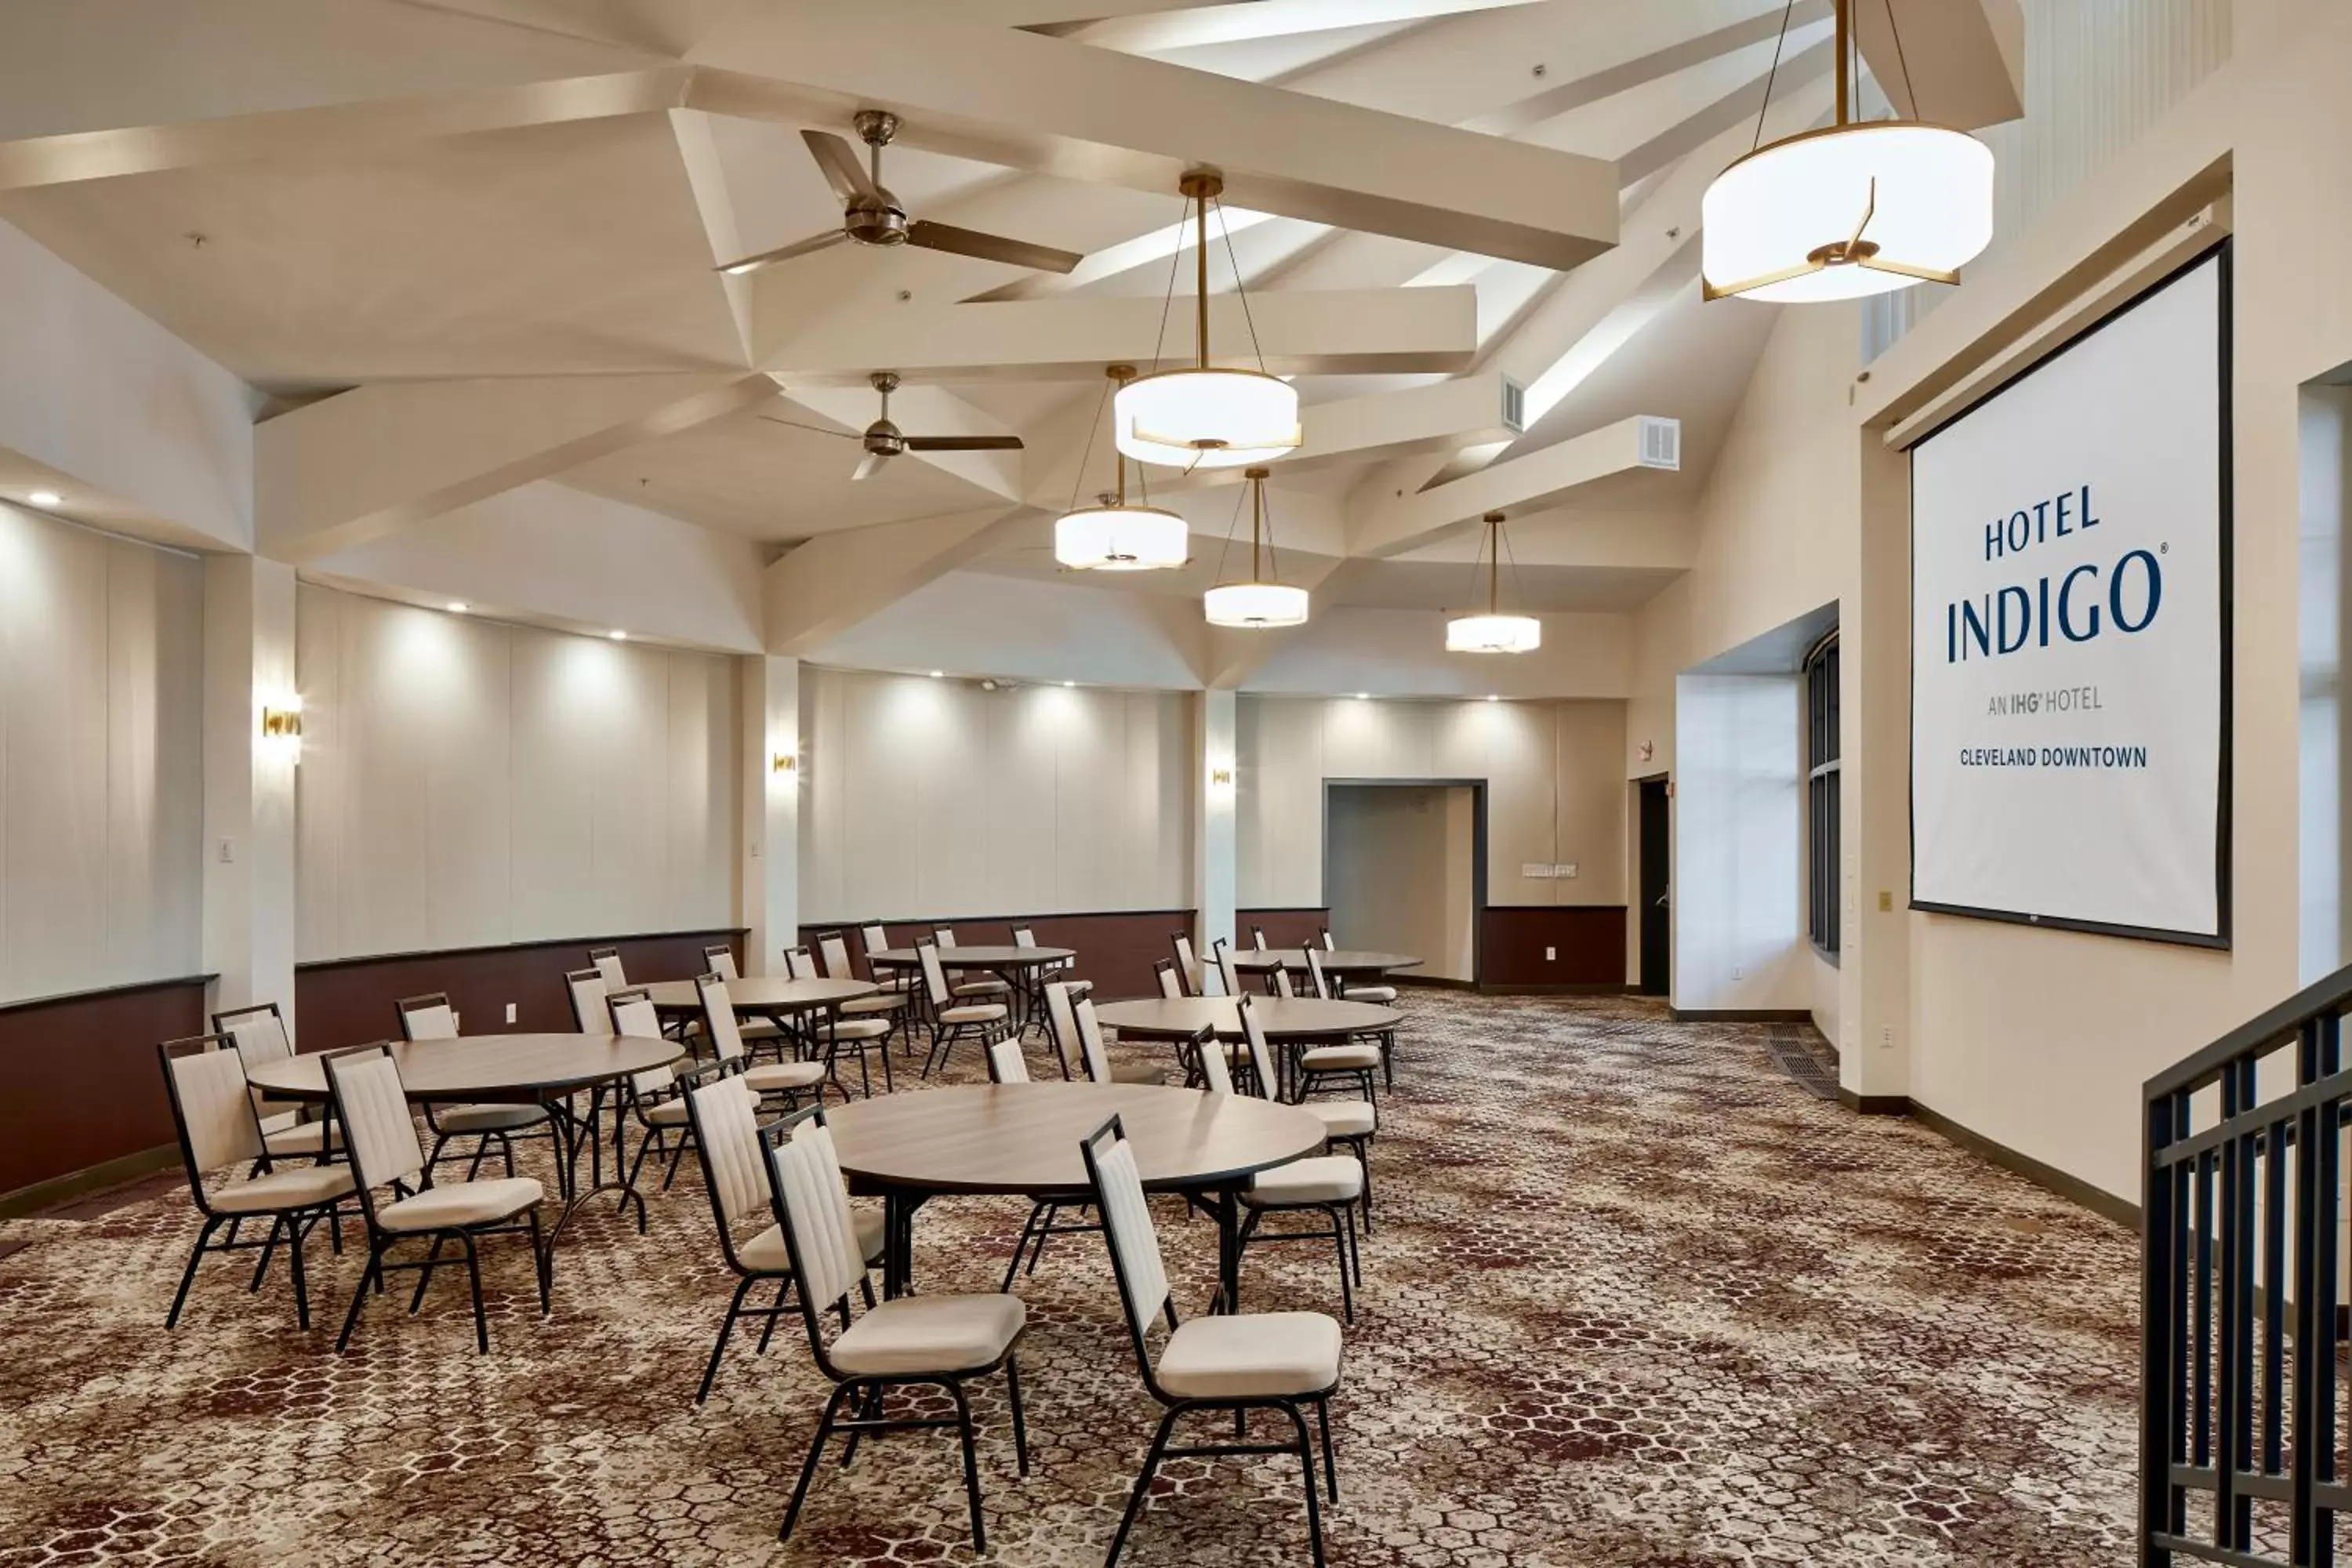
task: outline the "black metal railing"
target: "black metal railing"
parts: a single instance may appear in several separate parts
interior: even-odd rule
[[[2142,1236],[2143,1362],[2139,1558],[2144,1568],[2194,1561],[2267,1568],[2315,1568],[2336,1562],[2336,1516],[2352,1505],[2344,1468],[2339,1259],[2346,1123],[2352,1081],[2342,1062],[2341,1016],[2352,1007],[2352,968],[2344,969],[2147,1082]]]

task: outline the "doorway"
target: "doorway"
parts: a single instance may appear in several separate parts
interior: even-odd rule
[[[1660,776],[1638,781],[1638,882],[1640,904],[1640,993],[1646,995],[1668,996],[1672,990],[1670,802],[1667,779]]]
[[[1408,953],[1424,959],[1414,977],[1472,984],[1478,975],[1478,920],[1485,902],[1485,805],[1483,785],[1471,782],[1413,780],[1354,782],[1327,781],[1324,831],[1324,891],[1337,941],[1344,948]]]

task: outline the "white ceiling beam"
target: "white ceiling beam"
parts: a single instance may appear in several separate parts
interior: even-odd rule
[[[980,557],[1034,512],[1016,506],[990,508],[944,517],[832,531],[814,537],[768,566],[762,582],[767,652],[773,656],[802,657],[928,583]]]
[[[1971,131],[2017,119],[2024,113],[2022,87],[2023,19],[2019,0],[1856,0],[1853,23],[1857,45],[1875,82],[1899,114]]]
[[[1460,121],[1466,128],[1490,134],[1508,135],[1754,44],[1774,39],[1785,26],[1793,30],[1831,17],[1831,0],[1799,0],[1792,10],[1780,0],[1648,0],[1637,4],[1590,47],[1577,49],[1571,68],[1548,68],[1542,90],[1496,107],[1487,106]]]
[[[1540,0],[1236,0],[1224,4],[1149,7],[1148,14],[1113,15],[1119,7],[1094,0],[1093,8],[1101,20],[1075,22],[1053,27],[1058,37],[1136,54],[1373,25],[1420,21],[1463,13],[1530,5]],[[1036,9],[1001,0],[990,0],[998,9]]]
[[[908,145],[1023,170],[1171,194],[1187,170],[1213,167],[1223,175],[1227,201],[1257,211],[1464,248],[1552,268],[1574,267],[1616,242],[1618,179],[1610,163],[1511,142],[1030,33],[961,23],[910,0],[780,0],[734,12],[688,57],[698,68],[689,102],[718,112],[840,125],[859,107],[888,107],[906,118],[898,137]]]
[[[17,0],[9,11],[10,47],[0,60],[0,190],[292,154],[311,159],[414,139],[647,111],[679,103],[690,72],[673,61],[456,15],[352,0],[218,0],[193,9],[177,0]]]
[[[875,370],[895,370],[910,378],[955,380],[1065,380],[1099,374],[1108,363],[1126,362],[1147,368],[1165,315],[1167,336],[1160,350],[1166,364],[1191,363],[1196,334],[1192,309],[1168,310],[1156,299],[1085,296],[1037,300],[902,306],[867,315],[842,312],[822,319],[762,355],[762,366],[788,384],[860,384]],[[1466,368],[1476,351],[1475,291],[1459,286],[1404,290],[1277,292],[1244,300],[1231,294],[1212,297],[1209,332],[1218,363],[1255,364],[1261,354],[1267,370],[1276,374],[1439,373]]]
[[[1694,565],[1700,530],[1696,517],[1685,511],[1613,511],[1570,506],[1511,515],[1504,574],[1507,594],[1510,571],[1568,568],[1603,570],[1683,570]],[[1399,563],[1467,573],[1483,559],[1484,539],[1480,530],[1466,528],[1392,558]]]
[[[266,556],[299,563],[357,546],[388,532],[566,470],[600,456],[770,400],[775,386],[766,376],[718,374],[656,374],[605,376],[496,378],[446,382],[383,384],[357,388],[284,414],[258,426],[255,434],[256,550]]]
[[[1538,509],[1552,505],[1570,492],[1612,476],[1662,466],[1644,454],[1650,449],[1645,426],[1675,423],[1636,416],[1519,458],[1497,463],[1460,479],[1401,497],[1368,496],[1352,513],[1349,553],[1355,555],[1390,557],[1425,542],[1444,531],[1475,521],[1486,511]]]
[[[667,114],[683,169],[716,264],[747,253],[709,116],[691,110],[671,109]],[[746,364],[753,358],[753,292],[750,278],[715,270],[710,276],[710,286],[724,296]]]

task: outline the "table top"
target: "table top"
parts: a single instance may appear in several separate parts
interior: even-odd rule
[[[1296,1107],[1245,1096],[1158,1086],[1077,1083],[1020,1083],[951,1087],[899,1093],[859,1101],[827,1111],[842,1168],[858,1185],[924,1192],[1038,1194],[1085,1191],[1087,1184],[1079,1143],[1115,1113],[1120,1117],[1146,1187],[1162,1190],[1207,1189],[1234,1184],[1249,1173],[1314,1152],[1325,1141],[1323,1122]]]
[[[879,988],[873,983],[852,979],[793,979],[782,977],[745,977],[725,983],[731,1005],[739,1012],[795,1011],[833,1005],[876,994]],[[649,983],[643,987],[656,1011],[699,1014],[702,1006],[698,987],[692,979]]]
[[[973,944],[938,948],[943,969],[965,968],[1030,967],[1062,962],[1076,957],[1075,950],[1067,948]],[[911,947],[879,950],[868,954],[870,963],[888,967],[917,967],[921,961],[918,950]]]
[[[684,1054],[677,1042],[643,1037],[550,1033],[516,1033],[392,1043],[390,1048],[410,1100],[444,1102],[510,1100],[563,1093],[667,1065]],[[328,1098],[323,1054],[305,1054],[254,1066],[247,1074],[252,1086],[278,1098],[315,1100]]]
[[[1421,966],[1425,961],[1421,957],[1364,950],[1339,950],[1320,952],[1322,966],[1328,973],[1376,973]],[[1306,973],[1308,964],[1304,950],[1297,948],[1262,950],[1241,948],[1234,950],[1234,967],[1245,973],[1268,973],[1278,965],[1298,973]]]
[[[1370,1004],[1307,998],[1251,997],[1253,1010],[1268,1040],[1338,1037],[1392,1028],[1402,1023],[1402,1015],[1394,1008]],[[1157,998],[1114,1002],[1097,1005],[1097,1021],[1126,1034],[1192,1038],[1205,1026],[1213,1026],[1220,1038],[1243,1038],[1236,999],[1222,997],[1193,997],[1174,999]]]

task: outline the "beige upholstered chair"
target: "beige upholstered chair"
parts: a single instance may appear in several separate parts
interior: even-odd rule
[[[835,1012],[842,1022],[869,1023],[879,1020],[885,1027],[871,1036],[862,1032],[853,1047],[858,1054],[862,1087],[870,1097],[870,1077],[866,1061],[869,1046],[880,1053],[886,1092],[894,1090],[888,1047],[892,1035],[903,1029],[914,998],[911,992],[886,988],[873,994],[843,1002]],[[820,952],[826,977],[837,980],[856,980],[845,938],[838,933],[821,938]]]
[[[599,971],[593,967],[567,972],[565,975],[566,989],[576,1029],[583,1034],[604,1033],[609,1029],[610,1018],[607,998],[612,990]]]
[[[667,1155],[661,1188],[667,1191],[692,1135],[680,1084],[719,1075],[721,1064],[710,1063],[680,1076],[666,1064],[631,1076],[621,1101],[624,1113],[635,1120],[640,1143],[624,1183],[625,1192],[636,1197],[641,1234],[646,1229],[647,1216],[638,1180],[645,1164],[655,1154]],[[605,1000],[608,1010],[607,1026],[613,1034],[646,1038],[663,1038],[658,1013],[643,986],[611,993]],[[756,1099],[738,1082],[737,1092],[748,1100]]]
[[[1352,1288],[1361,1284],[1361,1268],[1354,1226],[1355,1206],[1362,1197],[1363,1166],[1351,1155],[1310,1156],[1258,1173],[1239,1194],[1246,1214],[1235,1245],[1244,1253],[1251,1241],[1330,1240],[1337,1249],[1345,1317],[1352,1323]],[[1265,1216],[1306,1211],[1322,1212],[1329,1220],[1328,1230],[1262,1232],[1257,1228]],[[1234,1086],[1222,1052],[1203,1051],[1200,1058],[1207,1093],[1233,1094]]]
[[[1376,1052],[1377,1060],[1363,1066],[1379,1066],[1388,1085],[1393,1087],[1392,1058],[1394,1046],[1394,1030],[1383,1028],[1359,1038],[1371,1043],[1324,1047],[1319,1067],[1309,1070],[1302,1058],[1302,1092],[1314,1092],[1316,1073],[1354,1077],[1366,1052]],[[1316,996],[1328,999],[1343,994],[1322,966],[1322,952],[1310,946],[1305,953]],[[1346,986],[1344,999],[1389,1006],[1396,1001],[1396,989],[1388,985]],[[1371,1080],[1368,1070],[1361,1079],[1368,1099],[1370,1095]],[[1324,933],[1324,951],[1329,950],[1329,932]]]
[[[888,1071],[887,1040],[893,1026],[888,1018],[876,1016],[846,1016],[838,1007],[825,1009],[822,1016],[813,1016],[804,1026],[806,1041],[831,1064],[837,1076],[839,1055],[845,1050],[857,1058],[863,1091],[870,1099],[871,1082],[866,1059],[868,1051],[878,1048],[883,1051],[886,1082],[887,1088]],[[785,950],[784,955],[791,978],[814,981],[823,978],[815,959],[805,945]]]
[[[870,977],[884,987],[913,994],[920,989],[919,973],[897,966],[886,966],[873,963],[874,955],[890,949],[886,927],[878,922],[861,927],[861,942],[868,961]]]
[[[985,1001],[1003,998],[1010,994],[1013,988],[1008,982],[993,974],[975,976],[967,973],[960,973],[952,976],[949,994],[958,1001]],[[952,927],[936,927],[932,940],[940,950],[952,949],[958,945],[956,932]]]
[[[1213,943],[1212,951],[1215,971],[1222,985],[1222,994],[1230,997],[1236,997],[1244,994],[1231,947],[1225,938],[1218,937]]]
[[[1327,1402],[1341,1380],[1342,1336],[1339,1324],[1322,1313],[1221,1314],[1179,1321],[1137,1165],[1118,1116],[1082,1142],[1082,1152],[1097,1209],[1101,1215],[1137,1363],[1147,1390],[1166,1408],[1105,1562],[1114,1568],[1163,1458],[1265,1454],[1297,1455],[1304,1468],[1312,1560],[1325,1563],[1314,1468],[1314,1445],[1302,1407],[1312,1406],[1319,1430],[1327,1486],[1334,1504],[1339,1499]],[[1173,1448],[1169,1441],[1181,1417],[1196,1412],[1233,1413],[1236,1442]],[[1253,1410],[1278,1411],[1291,1422],[1296,1442],[1251,1443],[1239,1440]],[[1170,1331],[1155,1357],[1149,1343],[1152,1330],[1163,1319]]]
[[[1035,972],[1038,984],[1057,981],[1069,986],[1075,997],[1091,994],[1093,983],[1076,975],[1077,960],[1075,955],[1052,962]],[[1015,946],[1035,948],[1045,945],[1037,940],[1033,928],[1024,925],[1012,928],[1013,942]]]
[[[1188,933],[1180,931],[1171,934],[1171,940],[1181,992],[1187,996],[1203,994],[1205,989],[1192,942]]]
[[[628,984],[617,947],[590,950],[588,956],[592,964],[604,978],[608,988],[614,990],[625,988]]]
[[[272,1158],[310,1157],[324,1161],[341,1147],[331,1120],[313,1115],[310,1102],[271,1099],[256,1089],[253,1098],[266,1152]],[[213,1014],[214,1030],[229,1036],[247,1072],[269,1062],[289,1059],[296,1052],[278,1006],[273,1002]]]
[[[739,1280],[695,1398],[698,1405],[708,1399],[734,1327],[740,1319],[759,1319],[762,1325],[757,1352],[765,1353],[777,1321],[787,1314],[793,1277],[788,1250],[775,1213],[772,1185],[761,1169],[769,1151],[761,1141],[755,1100],[733,1079],[716,1079],[692,1086],[672,1101],[698,1152],[724,1260]],[[877,1209],[853,1211],[853,1229],[858,1251],[869,1267],[880,1258],[884,1242],[883,1213]],[[763,1282],[777,1287],[772,1305],[746,1307],[749,1292]],[[869,1283],[864,1290],[868,1306],[873,1300]]]
[[[738,1017],[738,1036],[754,1055],[764,1046],[773,1046],[781,1052],[781,1043],[786,1037],[786,1031],[775,1022],[766,1019],[743,1020]],[[731,984],[740,978],[732,946],[726,944],[712,944],[703,949],[706,971],[716,974]],[[792,970],[793,977],[800,977],[797,970]]]
[[[547,1111],[541,1106],[519,1104],[426,1105],[425,1118],[436,1138],[426,1165],[436,1166],[451,1139],[475,1138],[476,1144],[467,1180],[476,1180],[492,1139],[499,1144],[508,1176],[514,1176],[513,1138],[535,1129],[551,1140]],[[445,994],[436,993],[399,999],[395,1005],[404,1039],[411,1041],[460,1038],[457,1016]]]
[[[964,1038],[977,1039],[984,1046],[1006,1031],[1010,1010],[1004,1003],[983,1000],[960,1000],[961,991],[950,989],[937,943],[927,940],[917,944],[932,1019],[931,1046],[921,1074],[927,1079],[935,1068],[944,1069],[954,1044]]]
[[[329,1054],[325,1064],[336,1119],[344,1130],[360,1202],[369,1231],[369,1257],[337,1342],[339,1353],[347,1348],[370,1290],[391,1272],[413,1270],[420,1274],[409,1310],[418,1310],[446,1243],[462,1247],[471,1289],[478,1352],[488,1353],[488,1337],[477,1248],[478,1238],[493,1234],[522,1234],[530,1237],[542,1318],[550,1311],[551,1268],[537,1214],[545,1193],[536,1179],[514,1177],[437,1183],[421,1148],[396,1065],[380,1044]],[[421,1261],[392,1263],[386,1258],[399,1244],[430,1237],[432,1248]]]
[[[1057,1224],[1065,1207],[1084,1214],[1090,1206],[1080,1197],[1066,1198],[1041,1198],[1035,1201],[1016,1241],[1015,1251],[1006,1271],[1003,1289],[1009,1291],[1023,1270],[1024,1254],[1027,1259],[1026,1272],[1034,1276],[1048,1236],[1099,1232],[1099,1226],[1091,1222]],[[1020,1037],[1009,1037],[987,1046],[987,1058],[991,1081],[996,1085],[1030,1082]]]
[[[263,1252],[253,1279],[257,1289],[280,1236],[286,1239],[299,1327],[307,1331],[310,1323],[303,1238],[320,1220],[333,1218],[337,1202],[352,1192],[352,1169],[347,1164],[308,1163],[272,1167],[242,1057],[226,1032],[162,1043],[159,1054],[192,1197],[203,1223],[167,1317],[167,1329],[175,1328],[205,1254],[258,1248]],[[205,1176],[228,1166],[251,1167],[260,1173],[206,1190]],[[266,1217],[272,1223],[268,1237],[259,1241],[238,1237],[243,1221]],[[227,1234],[216,1242],[215,1233],[226,1226]]]
[[[1322,950],[1326,952],[1337,951],[1336,940],[1328,927],[1319,930],[1319,940]]]
[[[1073,998],[1056,984],[1047,985],[1048,1020],[1058,1039],[1074,1045],[1088,1080],[1097,1083],[1164,1084],[1167,1075],[1161,1068],[1147,1064],[1113,1066],[1109,1059],[1091,998]]]
[[[836,1430],[850,1435],[842,1463],[850,1464],[864,1433],[940,1425],[939,1420],[917,1416],[884,1417],[882,1398],[890,1387],[944,1387],[956,1406],[974,1551],[984,1556],[987,1550],[968,1382],[1003,1369],[1020,1472],[1026,1476],[1029,1463],[1015,1351],[1026,1322],[1025,1304],[1011,1294],[910,1296],[889,1300],[853,1319],[848,1296],[870,1283],[832,1137],[821,1107],[789,1121],[799,1125],[789,1142],[778,1142],[767,1161],[812,1353],[819,1370],[835,1384],[791,1500],[779,1539],[789,1541],[824,1447]],[[829,1345],[824,1340],[823,1319],[837,1314],[845,1327]],[[761,1134],[763,1142],[782,1139],[781,1129]]]
[[[1371,1181],[1369,1166],[1369,1150],[1378,1129],[1377,1107],[1369,1100],[1316,1100],[1302,1101],[1297,1107],[1323,1121],[1328,1142],[1347,1146],[1362,1168],[1362,1202],[1366,1233],[1372,1229]],[[1255,1075],[1267,1098],[1276,1098],[1273,1087],[1281,1083],[1262,1024],[1246,998],[1239,1005],[1244,1033]]]
[[[1186,994],[1182,979],[1175,959],[1164,959],[1156,962],[1154,967],[1156,983],[1162,998],[1171,1000],[1182,999]]]
[[[1268,951],[1268,945],[1265,931],[1262,925],[1253,924],[1250,929],[1255,950],[1261,952]]]
[[[767,1064],[753,1064],[745,1047],[725,982],[714,973],[699,976],[696,983],[704,1011],[704,1026],[722,1068],[760,1097],[783,1096],[789,1104],[804,1095],[820,1098],[829,1079],[829,1063],[823,1061],[793,1060]]]

